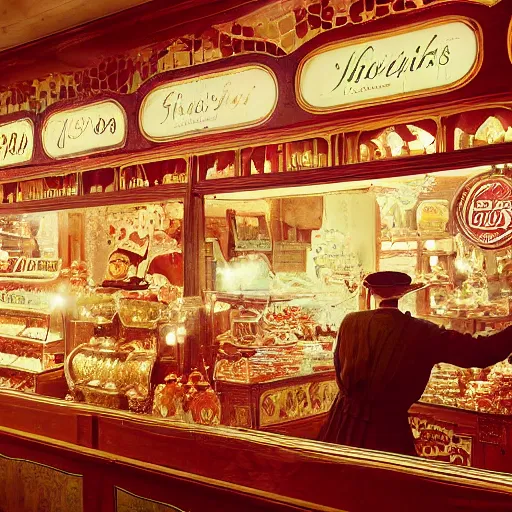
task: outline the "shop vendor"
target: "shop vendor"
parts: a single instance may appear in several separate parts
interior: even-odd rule
[[[320,434],[320,439],[327,442],[412,455],[416,455],[413,437],[408,420],[408,410],[421,396],[429,380],[431,371],[435,364],[443,362],[465,368],[476,367],[484,368],[504,360],[512,351],[512,326],[492,336],[477,337],[442,328],[430,322],[411,317],[410,313],[403,313],[398,308],[398,302],[401,297],[420,288],[422,284],[411,284],[411,278],[406,274],[399,272],[377,272],[367,276],[364,283],[378,305],[377,309],[347,314],[340,327],[334,357],[339,392]]]

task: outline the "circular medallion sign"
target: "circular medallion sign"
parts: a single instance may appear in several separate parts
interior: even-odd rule
[[[453,207],[455,221],[461,233],[472,243],[483,249],[492,250],[500,249],[512,244],[512,180],[507,176],[494,171],[476,176],[471,178],[464,183],[455,196]]]

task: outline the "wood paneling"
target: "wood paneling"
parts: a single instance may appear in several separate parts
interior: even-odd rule
[[[94,479],[88,464],[97,465],[96,456],[103,461],[93,472],[105,473],[110,479],[122,476],[115,484],[134,493],[169,502],[193,512],[203,510],[195,500],[187,507],[186,493],[176,502],[166,500],[167,483],[148,474],[180,474],[186,479],[213,485],[222,479],[225,496],[243,493],[271,497],[274,502],[294,500],[300,510],[326,510],[321,507],[354,512],[361,511],[413,510],[417,511],[446,510],[509,510],[512,497],[512,476],[386,453],[350,448],[244,429],[212,428],[171,422],[150,417],[1,390],[0,405],[2,425],[0,429],[0,454],[25,458],[84,475],[86,484],[88,478]],[[145,478],[137,480],[131,472],[131,465],[148,471]],[[143,491],[159,480],[161,492],[147,494]],[[81,460],[83,456],[94,458],[88,462]],[[112,509],[92,508],[85,512]],[[261,510],[241,507],[237,510]]]
[[[2,36],[0,40],[0,51],[32,41],[91,21],[151,1],[146,0],[47,0],[43,2],[38,0],[0,0],[0,32]]]

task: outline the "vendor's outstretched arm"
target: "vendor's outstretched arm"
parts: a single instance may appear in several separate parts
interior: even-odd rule
[[[429,337],[433,356],[438,360],[434,362],[443,362],[466,368],[474,367],[483,368],[490,366],[506,359],[512,352],[512,326],[507,328],[500,332],[489,336],[473,336],[469,334],[462,334],[456,331],[433,326],[431,329]]]

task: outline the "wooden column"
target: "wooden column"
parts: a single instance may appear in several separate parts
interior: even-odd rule
[[[184,296],[200,296],[205,285],[204,222],[204,202],[203,197],[193,193],[193,188],[197,178],[197,157],[190,157],[189,176],[184,204],[184,215],[182,243],[184,259]]]

